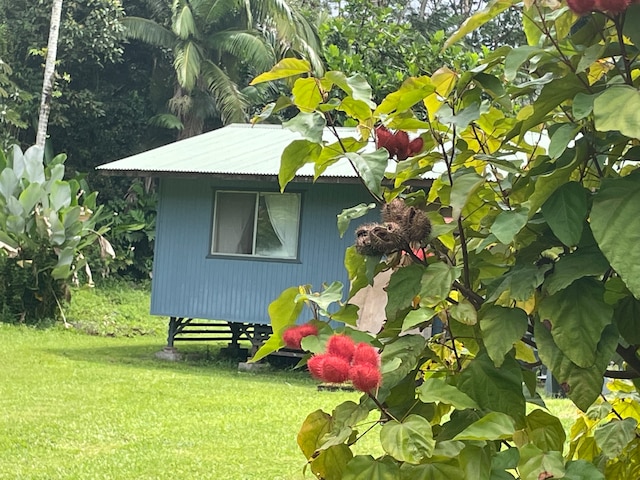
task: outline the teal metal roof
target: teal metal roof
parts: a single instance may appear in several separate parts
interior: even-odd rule
[[[194,176],[209,175],[248,178],[254,177],[277,176],[279,171],[282,152],[293,140],[302,139],[301,135],[279,125],[249,124],[232,124],[219,129],[99,166],[97,170],[105,174],[147,176]],[[347,159],[342,159],[327,168],[322,177],[354,179],[358,176]],[[313,164],[307,164],[296,173],[298,177],[314,177]],[[341,138],[356,136],[355,128],[336,128]],[[332,144],[337,140],[330,131],[325,130],[324,140]],[[372,152],[375,148],[371,141],[369,148]],[[389,162],[391,167],[396,162]]]

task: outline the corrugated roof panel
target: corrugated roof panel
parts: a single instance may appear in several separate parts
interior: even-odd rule
[[[267,125],[233,124],[223,128],[173,143],[97,167],[99,171],[107,173],[123,173],[132,172],[152,175],[178,173],[265,176],[278,175],[282,153],[287,145],[303,136],[277,125]],[[353,177],[357,176],[350,164],[345,158],[327,168],[323,176],[329,177]],[[307,165],[298,171],[298,176],[313,176],[314,165]],[[356,135],[356,130],[351,128],[338,128],[339,135],[343,138]],[[325,140],[330,143],[337,141],[332,133],[325,130]],[[372,151],[376,148],[371,144]]]

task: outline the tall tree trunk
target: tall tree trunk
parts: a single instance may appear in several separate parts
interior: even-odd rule
[[[36,144],[44,149],[50,110],[51,94],[53,89],[55,70],[55,64],[57,56],[57,48],[63,0],[53,0],[52,10],[45,66],[41,100],[36,139]]]

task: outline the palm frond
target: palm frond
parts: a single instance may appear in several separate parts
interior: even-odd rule
[[[208,39],[208,43],[219,52],[230,55],[242,61],[246,62],[260,72],[268,70],[277,62],[273,50],[257,32],[253,31],[225,31],[216,33]]]
[[[139,40],[150,45],[170,49],[174,47],[176,42],[176,37],[174,33],[152,20],[139,17],[125,17],[121,21],[125,29],[124,33],[129,38]]]
[[[163,113],[152,116],[148,121],[148,124],[151,125],[169,129],[181,130],[185,127],[178,117],[172,114],[168,113]]]
[[[247,9],[245,3],[249,0],[203,0],[198,7],[198,15],[202,18],[209,24],[214,24],[219,23],[230,15],[230,12],[238,11],[240,9],[245,10],[245,16]]]
[[[246,112],[246,100],[239,90],[236,84],[227,76],[225,72],[211,61],[207,61],[203,63],[202,72],[203,79],[206,83],[216,103],[221,118],[224,124],[246,121],[247,117]]]
[[[175,12],[172,24],[172,28],[175,34],[180,38],[184,40],[188,39],[191,36],[197,36],[197,30],[194,18],[191,9],[188,5],[184,5]]]
[[[179,85],[190,92],[195,86],[197,79],[201,72],[201,67],[203,60],[203,55],[199,46],[192,41],[188,41],[175,48],[175,54],[174,65]]]

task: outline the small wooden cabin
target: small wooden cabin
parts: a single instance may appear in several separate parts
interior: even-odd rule
[[[249,339],[256,348],[270,333],[267,307],[285,288],[309,283],[317,292],[324,282],[342,281],[348,290],[348,282],[343,263],[344,249],[353,243],[356,221],[342,239],[338,234],[336,217],[344,208],[373,201],[348,162],[344,159],[330,167],[313,183],[313,165],[305,165],[281,195],[277,178],[283,149],[301,136],[281,126],[235,124],[101,166],[97,169],[104,174],[155,177],[159,179],[159,199],[151,297],[151,314],[169,317],[168,347],[173,349],[175,340],[229,340],[235,349],[240,338]],[[339,129],[341,136],[355,136],[354,129]]]

